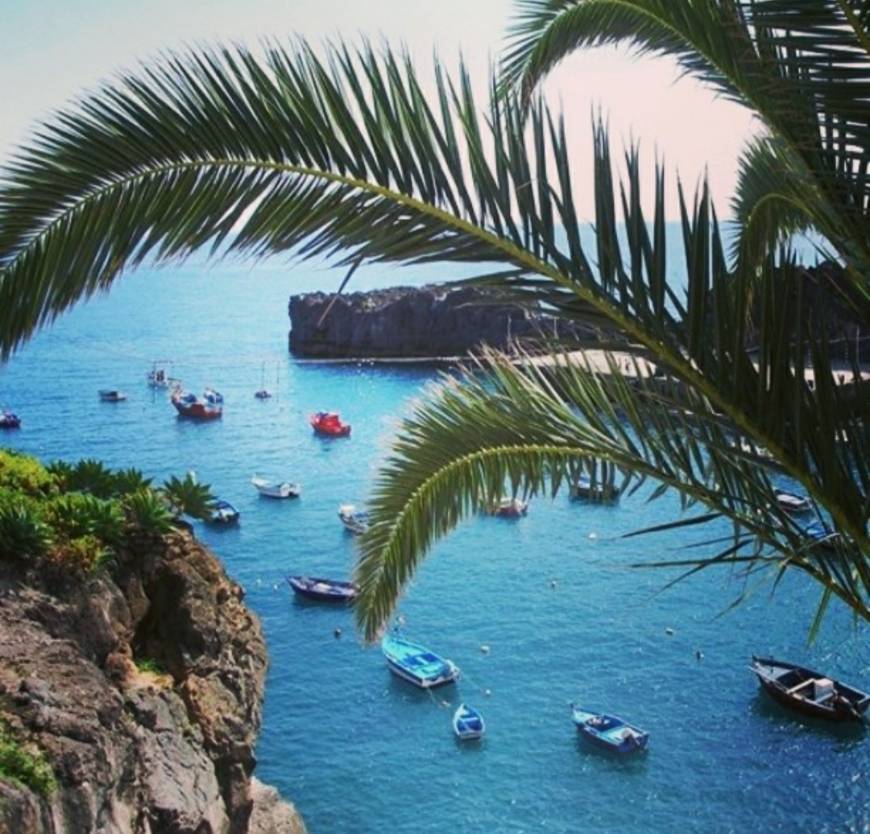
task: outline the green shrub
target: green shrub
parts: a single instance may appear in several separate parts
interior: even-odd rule
[[[74,573],[89,574],[98,570],[112,557],[112,551],[97,537],[93,535],[85,535],[56,543],[51,549],[48,555],[49,562],[65,574]]]
[[[199,483],[193,473],[188,472],[182,480],[174,476],[164,482],[160,490],[165,497],[173,511],[178,515],[186,514],[194,518],[209,519],[214,503],[214,496],[209,485]]]
[[[35,458],[9,450],[0,450],[0,488],[5,488],[20,491],[30,495],[46,494],[52,491],[56,486],[56,478]]]
[[[145,488],[125,497],[124,502],[125,511],[129,525],[133,528],[131,532],[152,536],[158,536],[163,535],[171,531],[173,525],[174,517],[163,498],[153,490]]]
[[[45,523],[38,509],[22,498],[12,498],[5,496],[0,506],[0,559],[21,559],[39,557],[46,553],[52,541],[51,529]]]
[[[125,496],[141,490],[150,487],[153,479],[145,477],[143,473],[139,470],[133,467],[119,470],[114,473],[114,494],[119,497]]]
[[[158,661],[152,658],[143,657],[135,660],[135,665],[139,671],[155,675],[164,675],[168,673],[165,670]]]
[[[67,493],[51,499],[46,508],[46,519],[58,535],[69,540],[87,535],[95,536],[108,545],[115,545],[122,539],[124,524],[124,513],[118,500],[105,500],[85,493]]]
[[[111,498],[115,493],[116,480],[115,474],[100,461],[92,458],[82,459],[65,471],[65,487],[69,491],[85,492],[100,498]]]
[[[51,794],[58,786],[50,765],[40,752],[31,753],[16,741],[4,726],[0,723],[0,778],[25,786],[44,796]]]

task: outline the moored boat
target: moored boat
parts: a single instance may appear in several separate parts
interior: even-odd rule
[[[338,437],[342,437],[349,436],[351,431],[351,425],[342,422],[338,413],[332,412],[318,412],[310,416],[309,421],[315,433],[325,436]]]
[[[263,400],[271,398],[272,396],[271,392],[267,389],[261,388],[254,393],[254,397],[258,399]]]
[[[572,718],[582,737],[598,748],[621,754],[636,753],[646,748],[650,734],[616,716],[591,711],[572,704]]]
[[[390,671],[397,676],[423,689],[428,689],[455,681],[459,676],[459,669],[451,660],[442,658],[424,647],[393,634],[388,634],[382,640],[381,647]]]
[[[177,390],[170,396],[170,401],[181,417],[204,421],[217,419],[222,416],[222,407],[199,401],[195,395]]]
[[[771,658],[764,658],[753,656],[750,668],[757,677],[763,689],[775,700],[782,705],[806,715],[833,721],[860,721],[870,705],[870,695],[855,688],[804,667]]]
[[[0,409],[0,429],[12,429],[19,428],[21,424],[21,419],[17,414],[9,410]]]
[[[518,498],[503,498],[496,504],[491,507],[489,511],[491,515],[507,518],[518,518],[527,514],[528,508],[528,502]]]
[[[209,519],[210,523],[218,525],[229,525],[237,523],[240,517],[240,513],[230,502],[218,499],[214,502]]]
[[[776,490],[775,495],[776,502],[780,509],[787,513],[796,514],[807,512],[812,509],[812,504],[809,497],[799,495],[783,490]]]
[[[348,531],[356,535],[364,534],[369,528],[369,521],[367,512],[359,510],[352,504],[342,504],[339,508],[338,515],[341,522]]]
[[[127,400],[127,394],[124,392],[117,389],[101,389],[98,393],[101,401],[108,402],[121,402]]]
[[[276,482],[254,476],[250,479],[252,484],[262,496],[270,498],[283,499],[298,497],[301,493],[301,485],[285,481],[281,482]]]
[[[459,739],[464,740],[473,740],[482,738],[485,732],[485,723],[482,714],[474,708],[463,703],[455,710],[452,721],[454,732]]]
[[[204,400],[211,405],[218,405],[223,404],[224,398],[222,394],[210,387],[204,389],[203,396]]]
[[[305,598],[320,601],[346,603],[353,601],[358,593],[358,587],[355,583],[321,578],[294,575],[287,577],[287,581],[295,593]]]
[[[802,529],[810,547],[820,547],[828,549],[835,549],[840,537],[839,533],[831,530],[828,525],[820,521],[814,521]]]
[[[569,495],[572,500],[586,500],[606,502],[614,501],[619,497],[620,491],[613,483],[602,480],[594,480],[586,475],[581,475],[569,485]]]

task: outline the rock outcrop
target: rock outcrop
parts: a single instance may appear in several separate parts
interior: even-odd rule
[[[485,289],[466,286],[428,285],[419,288],[403,287],[338,295],[318,292],[292,296],[289,305],[291,325],[289,348],[296,356],[310,358],[436,358],[462,356],[483,344],[506,350],[514,340],[572,339],[591,338],[591,333],[581,334],[576,327],[543,312],[534,311]]]
[[[178,532],[147,556],[129,556],[109,575],[64,587],[38,576],[22,576],[7,564],[0,576],[0,717],[8,733],[24,746],[34,745],[52,766],[59,787],[46,797],[18,783],[0,780],[0,833],[9,834],[238,834],[268,831],[272,834],[302,834],[304,826],[293,808],[252,777],[266,666],[266,650],[259,622],[243,603],[243,590],[226,576],[219,562],[188,533]],[[140,661],[150,659],[152,672]]]

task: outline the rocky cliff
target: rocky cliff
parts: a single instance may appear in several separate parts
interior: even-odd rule
[[[505,350],[512,340],[527,340],[557,337],[563,339],[582,337],[576,328],[545,313],[531,310],[482,288],[463,286],[429,285],[417,288],[405,287],[337,295],[318,292],[292,296],[289,305],[291,325],[289,348],[296,356],[311,358],[388,358],[411,357],[429,358],[463,356],[482,344]]]
[[[297,814],[270,789],[252,778],[267,659],[260,624],[243,603],[243,590],[228,578],[217,559],[187,533],[180,530],[144,556],[126,555],[115,569],[83,583],[65,583],[0,563],[0,717],[5,732],[24,748],[40,752],[53,769],[57,787],[44,796],[20,783],[0,779],[0,833],[5,834],[282,834],[301,834],[305,828]]]

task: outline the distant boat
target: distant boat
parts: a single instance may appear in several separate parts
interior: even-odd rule
[[[614,501],[619,497],[620,491],[614,484],[601,479],[596,479],[593,485],[593,479],[586,475],[581,475],[569,485],[569,492],[571,500],[589,500],[606,502]]]
[[[342,437],[350,436],[351,428],[350,424],[342,422],[338,413],[332,412],[318,412],[310,416],[309,421],[315,433],[325,436]]]
[[[122,391],[115,389],[101,389],[98,393],[101,401],[108,402],[121,402],[127,400],[127,394]]]
[[[10,410],[0,409],[0,429],[10,429],[19,428],[21,424],[21,420],[18,415],[11,411]]]
[[[775,494],[775,498],[779,508],[785,512],[793,514],[798,514],[810,511],[812,508],[812,503],[808,497],[799,495],[783,490],[776,490]]]
[[[240,513],[230,502],[223,500],[218,500],[214,502],[209,520],[211,524],[224,525],[231,525],[237,523],[240,517]]]
[[[621,754],[636,753],[646,748],[649,737],[648,733],[616,716],[589,711],[572,704],[572,719],[583,737],[598,748]]]
[[[459,675],[459,669],[452,661],[442,658],[420,645],[404,639],[394,634],[388,634],[382,639],[381,647],[391,673],[423,689],[427,689],[455,681]]]
[[[214,389],[209,387],[204,390],[203,395],[203,399],[208,403],[212,405],[218,405],[223,404],[224,400],[223,395]]]
[[[288,482],[275,482],[254,476],[251,480],[252,485],[257,489],[261,496],[278,499],[297,498],[301,493],[301,485]]]
[[[187,418],[203,421],[218,419],[222,416],[222,407],[200,401],[195,395],[177,390],[172,393],[170,400],[180,416]]]
[[[146,375],[146,379],[149,386],[153,388],[165,388],[170,386],[170,384],[177,383],[177,380],[172,379],[168,374],[162,363],[155,362],[150,372]]]
[[[503,498],[496,504],[490,508],[489,513],[495,516],[509,518],[518,518],[527,514],[528,508],[528,502],[518,498]]]
[[[331,602],[348,603],[354,600],[358,593],[358,586],[354,583],[315,577],[297,576],[288,576],[287,580],[294,592],[304,598],[321,601]]]
[[[820,521],[814,521],[802,529],[810,546],[831,549],[835,547],[840,538],[839,533],[833,531],[824,523]]]
[[[342,504],[339,508],[338,515],[345,528],[350,532],[357,535],[365,533],[369,528],[369,523],[368,512],[357,510],[354,504]]]
[[[870,705],[870,695],[812,670],[783,661],[753,656],[750,668],[755,674],[764,690],[775,700],[782,705],[809,716],[836,721],[860,721]]]
[[[261,368],[261,387],[254,393],[255,398],[262,400],[273,397],[271,393],[265,386],[265,361]]]
[[[485,734],[485,722],[480,712],[472,707],[465,704],[460,704],[453,716],[453,727],[455,735],[462,740],[472,740],[479,739]]]

